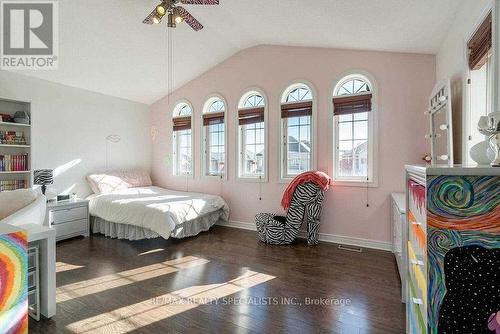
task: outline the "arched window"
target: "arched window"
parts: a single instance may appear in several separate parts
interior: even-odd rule
[[[262,93],[255,91],[249,91],[243,95],[240,101],[238,111],[238,177],[245,179],[257,179],[261,180],[267,177],[266,174],[267,161],[265,113],[266,101]]]
[[[187,102],[180,102],[175,107],[173,111],[173,173],[175,175],[191,175],[193,171],[192,160],[192,113],[193,113],[191,105]]]
[[[373,129],[375,108],[373,101],[374,99],[372,83],[364,76],[359,74],[354,74],[345,77],[339,81],[335,87],[333,94],[334,116],[334,146],[335,150],[334,159],[334,180],[339,181],[371,183],[374,182],[374,133]]]
[[[283,93],[281,99],[281,143],[280,147],[281,161],[281,180],[291,179],[295,176],[301,173],[312,169],[313,155],[313,135],[312,131],[313,127],[313,94],[311,88],[305,84],[301,83],[290,85]]]
[[[211,97],[206,102],[204,106],[202,118],[203,118],[203,126],[202,135],[204,151],[203,154],[203,175],[208,177],[213,176],[220,177],[226,174],[226,132],[225,121],[226,103],[221,97]]]

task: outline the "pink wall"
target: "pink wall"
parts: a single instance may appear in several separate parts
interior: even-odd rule
[[[378,89],[379,138],[378,168],[379,187],[369,189],[370,207],[366,208],[366,188],[335,186],[328,192],[324,203],[321,232],[338,235],[381,241],[391,241],[390,212],[390,193],[404,190],[404,164],[419,163],[422,156],[429,151],[424,135],[427,131],[427,119],[423,112],[427,105],[427,100],[435,81],[435,56],[425,55],[312,48],[272,46],[257,46],[240,52],[174,92],[170,98],[170,106],[166,97],[152,105],[152,123],[159,131],[153,143],[153,179],[155,184],[173,189],[195,191],[219,194],[227,201],[231,209],[231,220],[252,223],[254,215],[259,212],[283,212],[280,206],[281,194],[287,184],[279,183],[278,155],[279,101],[283,89],[296,79],[304,79],[313,84],[317,93],[318,113],[318,169],[331,172],[330,133],[329,116],[332,92],[334,81],[347,71],[358,69],[370,73],[376,81]],[[258,200],[259,184],[236,181],[236,127],[237,107],[240,96],[250,87],[260,87],[268,97],[269,161],[269,182],[262,185],[262,201]],[[200,151],[201,121],[200,116],[206,97],[214,93],[222,95],[228,103],[228,182],[205,180],[201,177],[201,155]],[[194,137],[195,179],[172,176],[171,166],[167,161],[172,151],[171,111],[177,99],[188,99],[194,107]]]

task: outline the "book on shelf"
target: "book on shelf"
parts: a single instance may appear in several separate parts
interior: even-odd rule
[[[14,155],[8,154],[4,155],[0,155],[0,171],[28,171],[28,154],[16,154]]]
[[[0,192],[5,191],[10,191],[19,189],[23,189],[27,187],[27,182],[24,180],[0,180]]]
[[[0,144],[19,145],[27,145],[26,138],[25,140],[24,133],[21,131],[6,131],[0,130]]]

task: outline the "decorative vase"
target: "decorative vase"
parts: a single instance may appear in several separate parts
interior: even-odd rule
[[[488,139],[478,143],[471,147],[469,154],[470,154],[471,159],[477,163],[479,165],[489,165],[494,158],[494,153],[490,146]]]

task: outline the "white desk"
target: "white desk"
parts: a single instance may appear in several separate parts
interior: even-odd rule
[[[40,267],[40,312],[44,317],[49,318],[53,317],[56,313],[56,251],[55,247],[56,243],[56,232],[54,229],[44,226],[36,224],[27,224],[15,226],[28,232],[28,242],[38,242],[39,246],[40,257],[39,261]]]

